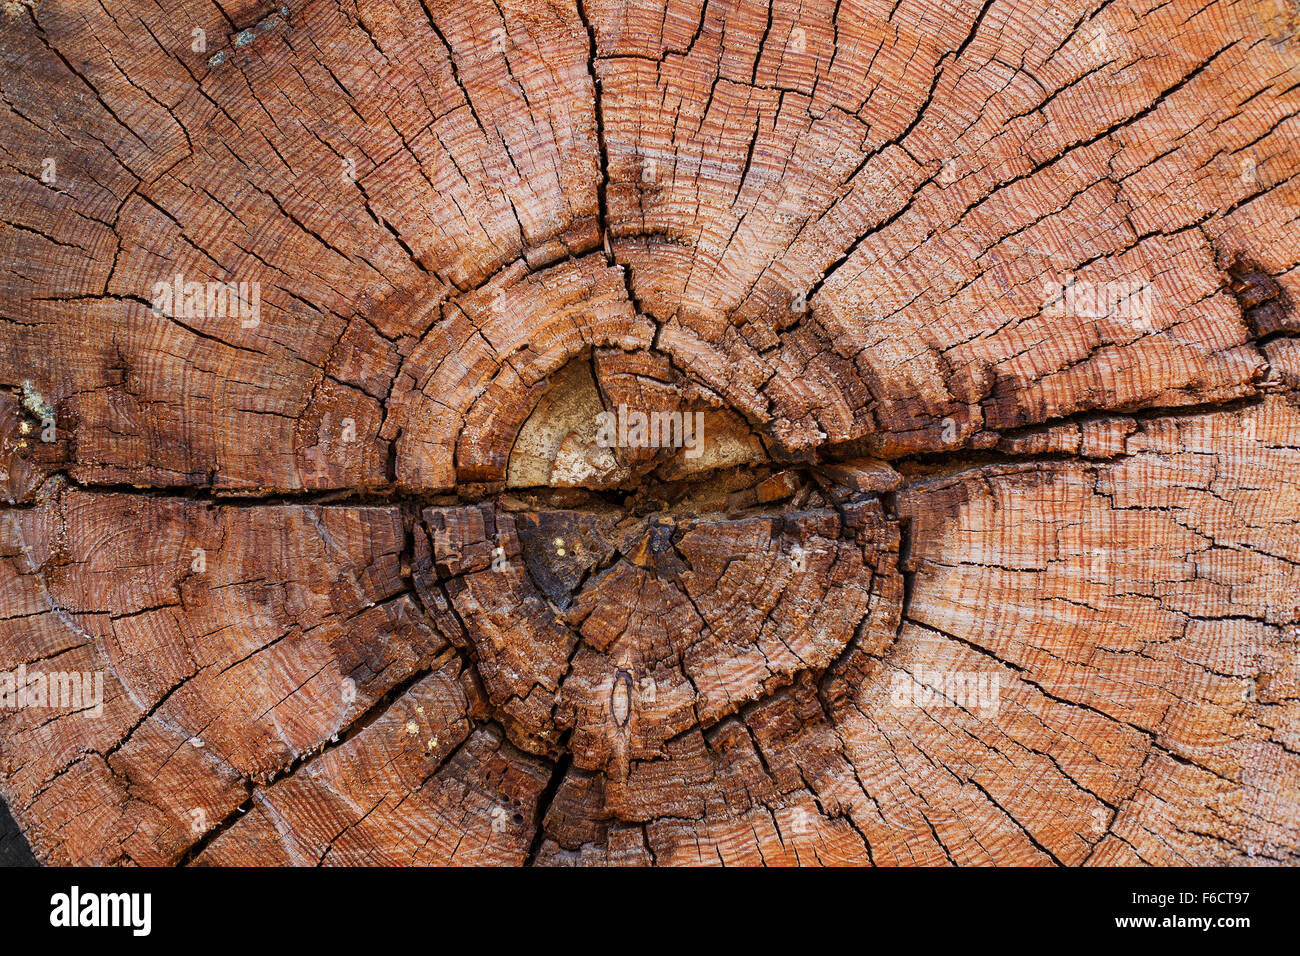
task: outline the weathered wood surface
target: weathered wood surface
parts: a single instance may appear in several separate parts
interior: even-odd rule
[[[0,708],[0,793],[38,858],[46,863],[231,864],[1177,864],[1298,862],[1300,846],[1300,11],[1292,0],[1110,0],[1044,6],[1020,0],[607,0],[188,2],[25,0],[0,5],[0,628],[0,673],[101,674],[103,705]],[[603,448],[593,436],[595,415],[622,405],[702,415],[701,449]],[[257,283],[243,313],[160,306],[156,283]]]

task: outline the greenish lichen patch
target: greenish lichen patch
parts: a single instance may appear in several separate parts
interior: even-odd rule
[[[24,380],[22,384],[22,405],[35,417],[41,421],[53,420],[55,416],[51,407],[35,388],[30,380]]]

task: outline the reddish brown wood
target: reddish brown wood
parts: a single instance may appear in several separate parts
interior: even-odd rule
[[[1300,848],[1300,352],[1300,56],[1295,5],[1271,0],[1035,4],[1018,0],[499,0],[222,2],[21,1],[0,10],[0,682],[7,675],[98,675],[103,700],[0,707],[0,794],[37,858],[48,864],[1294,864]],[[601,422],[631,411],[699,424],[673,441],[608,445]]]

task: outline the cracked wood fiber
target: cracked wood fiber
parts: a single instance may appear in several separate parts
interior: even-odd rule
[[[0,708],[0,795],[36,858],[46,864],[1293,864],[1300,858],[1300,12],[1294,0],[956,0],[496,0],[289,1],[7,0],[0,16],[0,674],[101,674],[102,701]],[[670,411],[700,423],[698,445],[604,447],[594,422],[620,408]],[[160,306],[155,286],[175,282],[256,284],[254,316]]]

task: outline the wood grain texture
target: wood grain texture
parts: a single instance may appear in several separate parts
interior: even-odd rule
[[[1296,864],[1300,846],[1300,11],[1293,0],[957,0],[497,0],[294,0],[283,6],[251,0],[14,0],[0,9],[0,676],[97,675],[103,698],[0,699],[0,795],[37,859],[47,864],[294,865]],[[700,423],[667,443],[601,439],[600,421],[632,409]]]

